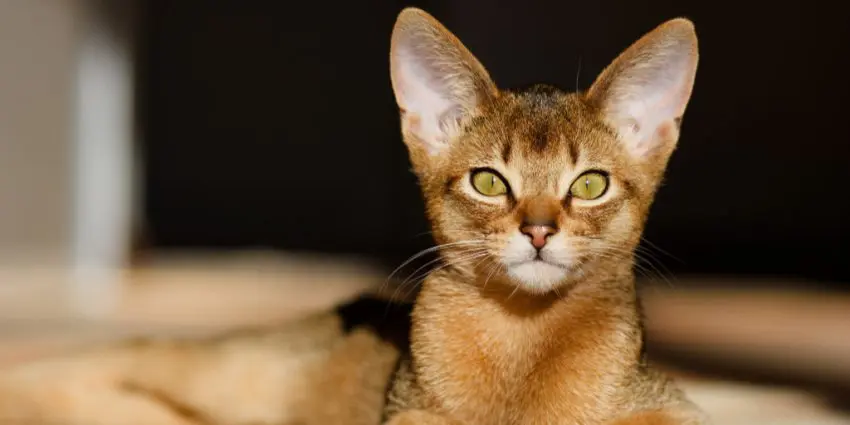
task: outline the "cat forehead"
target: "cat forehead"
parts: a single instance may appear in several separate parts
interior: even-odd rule
[[[605,152],[592,152],[604,147],[612,138],[613,134],[605,125],[595,118],[593,111],[575,94],[562,92],[556,89],[543,86],[524,91],[503,93],[479,119],[472,129],[472,136],[478,138],[477,145],[484,154],[501,156],[502,161],[507,163],[519,160],[528,161],[559,162],[559,158],[575,163],[581,154],[597,156]]]

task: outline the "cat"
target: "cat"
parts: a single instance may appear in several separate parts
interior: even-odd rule
[[[633,271],[635,250],[660,181],[678,141],[681,121],[692,93],[699,55],[694,25],[684,17],[667,21],[642,37],[605,68],[588,90],[571,94],[544,84],[521,90],[498,89],[483,66],[447,28],[421,9],[406,8],[399,14],[391,35],[391,82],[400,113],[402,136],[419,183],[443,264],[427,276],[411,306],[367,294],[337,308],[279,328],[229,334],[206,340],[153,340],[102,347],[48,361],[40,361],[7,371],[0,382],[0,419],[115,424],[129,421],[165,424],[291,424],[488,425],[521,424],[692,425],[708,423],[708,417],[667,378],[647,365]]]

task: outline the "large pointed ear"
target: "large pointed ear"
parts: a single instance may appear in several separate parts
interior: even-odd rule
[[[693,24],[688,19],[678,18],[666,22],[644,36],[625,51],[601,73],[586,94],[588,100],[599,107],[605,120],[613,127],[634,156],[644,158],[669,155],[675,147],[678,137],[680,120],[684,113],[692,91],[698,60],[698,50],[697,39]]]
[[[474,114],[481,105],[498,92],[485,69],[457,38],[435,19],[424,11],[414,8],[406,8],[399,15],[393,30],[390,55],[392,84],[396,99],[402,115],[402,127],[404,138],[410,149],[429,155],[437,154],[448,145],[456,135],[463,119]]]

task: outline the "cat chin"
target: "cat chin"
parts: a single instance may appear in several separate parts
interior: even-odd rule
[[[528,261],[523,263],[510,266],[507,269],[508,274],[516,283],[520,288],[531,293],[547,293],[562,285],[569,275],[569,271],[563,267],[555,265],[542,261]]]

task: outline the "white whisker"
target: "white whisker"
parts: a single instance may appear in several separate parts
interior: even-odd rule
[[[402,287],[410,285],[410,289],[406,290],[403,296],[405,299],[430,275],[449,266],[457,265],[463,262],[477,259],[488,255],[487,253],[478,251],[459,258],[455,258],[451,261],[447,261],[439,266],[422,274],[421,276],[414,280],[405,280],[396,290],[391,298],[394,299],[396,294]]]
[[[443,244],[422,250],[410,257],[390,273],[387,278],[386,283],[390,281],[397,272],[410,263],[423,256],[437,251],[442,248],[461,245],[467,245],[482,244],[487,241],[481,240],[463,240],[465,241],[460,241]]]

